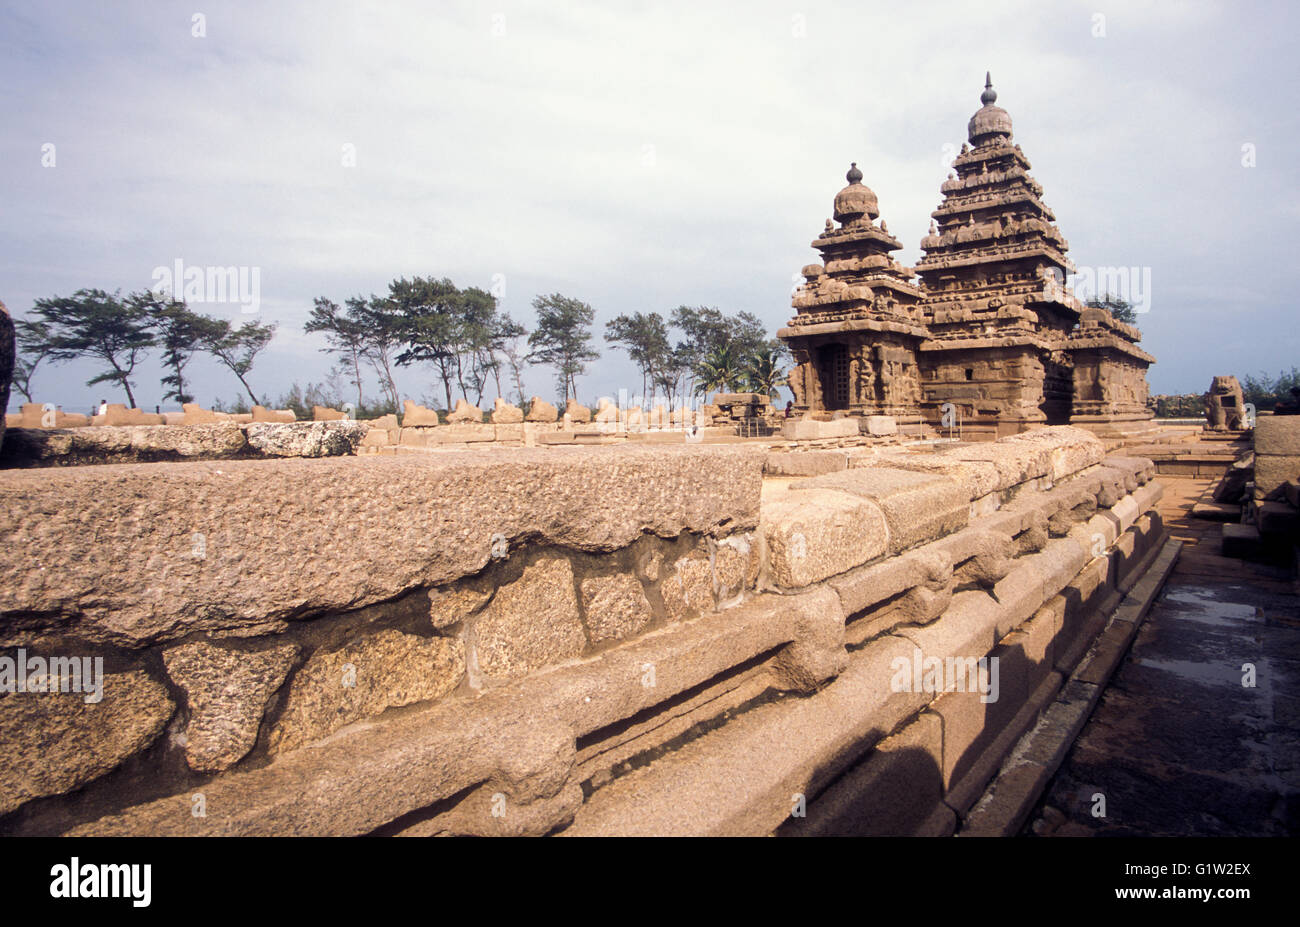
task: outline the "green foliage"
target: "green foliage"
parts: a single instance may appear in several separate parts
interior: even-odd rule
[[[730,317],[714,307],[696,307],[680,306],[672,312],[672,324],[685,335],[677,346],[676,352],[681,364],[695,381],[694,392],[698,394],[709,393],[712,389],[735,388],[748,380],[747,371],[764,352],[772,352],[776,361],[786,350],[783,343],[776,339],[769,339],[763,322],[750,312],[742,312]],[[724,373],[727,386],[701,387],[704,382],[717,382],[720,373]],[[719,362],[726,356],[731,363],[720,371]]]
[[[1200,394],[1185,394],[1181,395],[1161,396],[1155,397],[1155,414],[1157,418],[1198,418],[1204,415],[1205,405],[1204,396]]]
[[[246,414],[251,412],[251,407],[243,395],[237,395],[231,402],[227,403],[219,398],[214,399],[211,407],[212,411],[223,412],[231,414]]]
[[[1257,376],[1246,376],[1242,381],[1243,398],[1245,402],[1254,404],[1257,410],[1273,409],[1279,401],[1292,399],[1291,390],[1300,386],[1300,368],[1293,367],[1290,371],[1281,371],[1275,379],[1262,372]]]
[[[1090,299],[1086,302],[1087,306],[1107,310],[1116,321],[1135,326],[1137,325],[1137,313],[1129,302],[1124,298],[1107,293],[1101,296]]]
[[[46,323],[36,320],[15,320],[16,350],[12,383],[23,395],[29,403],[34,401],[31,380],[40,364],[50,356],[52,335],[49,327]]]
[[[292,409],[298,420],[311,421],[314,417],[314,406],[320,406],[341,411],[344,405],[343,384],[337,372],[323,383],[308,383],[305,388],[296,382],[272,404],[274,409]],[[384,399],[374,404],[358,406],[352,410],[356,419],[373,419],[396,411],[388,399]]]
[[[783,364],[785,348],[777,348],[770,345],[762,348],[747,358],[743,381],[744,388],[749,391],[766,395],[775,400],[779,395],[779,389],[788,384],[787,372]]]
[[[323,297],[314,299],[314,305],[304,329],[305,333],[323,333],[327,344],[322,351],[336,355],[336,370],[348,377],[348,381],[356,390],[356,405],[359,409],[363,403],[363,381],[361,366],[366,344],[366,330],[360,314],[368,304],[362,299],[349,300],[347,310],[342,309],[338,304]],[[279,406],[285,409],[292,406]]]
[[[605,338],[606,342],[622,347],[637,366],[642,376],[642,395],[647,395],[652,399],[656,388],[669,377],[674,385],[680,376],[680,365],[668,337],[668,327],[663,317],[657,312],[645,313],[638,312],[631,315],[621,315],[606,323]]]
[[[86,382],[87,387],[103,383],[116,383],[125,390],[130,407],[137,407],[130,382],[133,371],[149,347],[154,345],[153,323],[141,301],[133,297],[123,301],[119,291],[112,294],[100,289],[81,289],[70,297],[54,297],[36,300],[33,311],[42,327],[45,339],[38,352],[58,363],[86,357],[102,362],[107,367]]]
[[[705,395],[717,391],[735,391],[744,374],[743,362],[731,345],[723,344],[712,348],[694,368],[695,387],[694,392],[698,395]]]
[[[480,405],[489,376],[496,381],[499,393],[500,362],[496,354],[521,333],[523,328],[499,313],[495,296],[479,288],[458,289],[451,280],[415,277],[408,281],[403,278],[391,282],[389,296],[382,300],[371,299],[371,309],[387,314],[391,328],[402,348],[395,361],[399,367],[421,362],[432,364],[443,384],[446,408],[453,406],[452,385],[458,386],[459,394]]]
[[[262,325],[250,321],[236,328],[229,320],[212,320],[212,324],[206,329],[203,339],[204,349],[234,373],[244,387],[253,403],[260,404],[247,379],[256,357],[269,343],[274,335],[276,327],[274,323]]]
[[[165,389],[163,399],[175,399],[178,404],[193,403],[194,397],[186,389],[183,371],[195,354],[202,350],[207,339],[215,335],[219,329],[219,323],[210,317],[190,311],[183,302],[151,292],[143,292],[127,298],[150,319],[155,335],[155,344],[162,349],[164,368],[168,371],[160,380]]]
[[[538,315],[537,329],[528,337],[530,352],[527,358],[530,362],[544,364],[555,368],[557,389],[566,402],[571,397],[576,399],[576,377],[585,372],[586,363],[598,358],[599,354],[590,347],[591,334],[590,327],[594,318],[594,311],[591,306],[578,300],[555,293],[549,295],[536,297],[532,304]]]

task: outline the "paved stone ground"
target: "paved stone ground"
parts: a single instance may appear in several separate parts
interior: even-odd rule
[[[1221,525],[1189,517],[1191,507],[1213,480],[1161,478],[1167,489],[1160,508],[1172,536],[1186,541],[1174,571],[1095,711],[1030,819],[1026,833],[1059,836],[1105,835],[1276,836],[1300,833],[1300,603],[1295,584],[1282,568],[1220,556]],[[1243,686],[1243,663],[1255,666],[1255,687]],[[1092,813],[1102,805],[1096,796],[1104,796],[1104,817]]]

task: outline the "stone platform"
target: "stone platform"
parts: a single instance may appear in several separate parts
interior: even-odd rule
[[[12,834],[413,834],[951,832],[1014,738],[1033,720],[1099,631],[1118,589],[1138,573],[1164,533],[1153,507],[1162,492],[1149,461],[1112,456],[1087,432],[1056,427],[990,444],[791,453],[749,444],[723,447],[562,447],[428,452],[408,457],[152,464],[0,473],[12,583],[0,592],[4,653],[103,657],[103,700],[30,692],[0,697],[0,740],[15,759],[0,775],[0,831]],[[900,667],[918,655],[960,667],[997,657],[1000,695],[899,684]],[[789,475],[796,457],[817,461],[815,475]],[[190,796],[201,784],[208,815],[190,815]],[[842,783],[876,782],[865,794]]]

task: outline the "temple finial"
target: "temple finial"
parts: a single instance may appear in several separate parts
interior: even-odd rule
[[[985,87],[980,97],[981,102],[986,105],[994,103],[997,98],[997,94],[992,85],[990,72],[986,72],[986,82]]]
[[[856,162],[852,162],[850,170],[847,172],[846,177],[847,181],[851,184],[858,183],[863,179],[863,174],[856,166]]]

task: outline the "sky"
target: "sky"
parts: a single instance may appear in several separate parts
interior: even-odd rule
[[[191,307],[223,318],[277,323],[277,335],[248,378],[268,398],[326,378],[331,363],[320,336],[302,333],[314,299],[383,293],[394,277],[424,275],[495,290],[504,309],[531,327],[535,296],[556,292],[590,303],[600,357],[579,380],[580,399],[640,390],[640,378],[625,354],[599,337],[612,317],[697,304],[757,314],[773,333],[791,317],[790,294],[851,162],[858,163],[911,267],[988,72],[1079,269],[1127,267],[1144,290],[1143,347],[1158,358],[1148,377],[1153,393],[1204,392],[1213,374],[1273,374],[1300,364],[1293,267],[1300,213],[1297,182],[1300,5],[1284,2],[874,2],[422,3],[64,2],[0,4],[0,204],[0,298],[18,319],[39,299],[91,287],[128,292],[157,286],[160,268],[237,266],[258,283],[256,306],[210,291]],[[83,385],[98,369],[82,361],[40,368],[34,379],[37,400],[85,412],[100,399],[126,401],[119,387]],[[239,396],[238,381],[206,357],[187,369],[200,403]],[[132,378],[140,406],[162,404],[159,363],[150,357]],[[398,389],[417,400],[441,394],[430,368],[401,370]],[[553,372],[535,366],[526,375],[527,392],[554,397]]]

